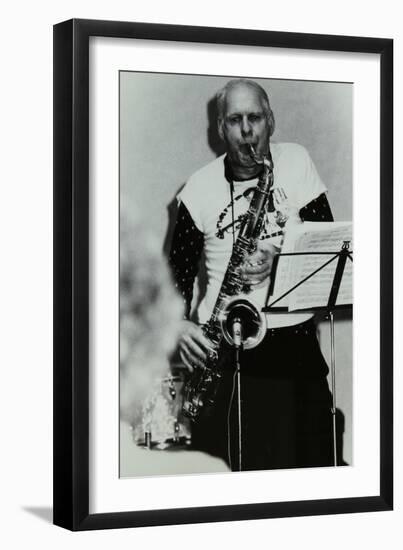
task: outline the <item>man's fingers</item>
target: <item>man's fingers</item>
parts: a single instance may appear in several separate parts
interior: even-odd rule
[[[191,339],[193,343],[199,347],[203,357],[204,357],[205,353],[212,349],[212,345],[210,341],[206,337],[203,333],[201,328],[196,325],[191,325],[190,329],[184,336],[186,340]]]
[[[288,199],[283,189],[281,188],[275,188],[273,191],[273,196],[274,200],[278,205]]]
[[[271,272],[273,262],[273,258],[277,251],[274,245],[265,244],[265,248],[258,248],[254,253],[250,255],[248,259],[243,266],[242,273],[246,284],[253,285],[258,285],[267,279]]]
[[[256,250],[255,252],[249,255],[245,263],[246,265],[249,264],[255,264],[260,263],[266,259],[264,253],[260,250]]]
[[[187,321],[183,321],[183,330],[179,340],[179,350],[181,358],[186,366],[190,369],[194,366],[203,367],[205,364],[207,357],[207,352],[213,348],[212,343],[205,336],[201,328],[192,322],[185,320]]]
[[[265,281],[270,277],[271,271],[272,263],[268,264],[264,264],[259,266],[246,266],[243,273],[243,277],[246,284],[253,286],[259,285],[261,283]]]
[[[201,344],[202,344],[206,352],[213,350],[213,346],[210,340],[209,340],[205,337],[203,333],[201,333],[200,345]]]
[[[206,354],[201,346],[189,335],[185,335],[183,338],[182,342],[186,347],[192,354],[192,356],[194,356],[203,361],[206,359]]]
[[[192,350],[192,353],[204,361],[206,359],[206,355],[201,338],[200,339],[200,334],[189,333],[183,335],[183,342],[188,348]]]
[[[272,262],[268,263],[256,265],[246,265],[244,269],[244,274],[246,277],[251,276],[267,274],[270,274],[272,263]]]
[[[271,264],[273,257],[276,253],[276,249],[274,247],[269,249],[259,249],[249,256],[245,262],[245,266],[251,266],[253,267],[263,265],[269,263]]]
[[[200,359],[200,357],[194,354],[190,348],[185,344],[183,342],[183,348],[182,346],[181,352],[185,355],[188,362],[191,366],[203,367],[204,365],[204,361]]]
[[[194,368],[192,364],[188,359],[186,355],[183,350],[180,350],[179,352],[182,361],[189,371],[192,372],[194,371]]]

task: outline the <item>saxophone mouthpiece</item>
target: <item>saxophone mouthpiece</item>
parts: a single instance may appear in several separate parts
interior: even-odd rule
[[[268,170],[273,170],[273,163],[270,150],[269,148],[267,157],[266,155],[258,156],[252,144],[247,144],[247,146],[249,153],[256,164],[258,164],[266,166]]]
[[[253,145],[249,143],[248,142],[245,146],[246,149],[249,155],[255,160],[257,156],[256,153],[255,149]]]
[[[247,144],[246,146],[250,155],[256,164],[263,164],[264,162],[264,157],[262,157],[262,158],[258,156],[253,145],[251,144]]]
[[[247,147],[251,156],[254,157],[256,156],[256,153],[254,148],[252,144],[247,144]]]

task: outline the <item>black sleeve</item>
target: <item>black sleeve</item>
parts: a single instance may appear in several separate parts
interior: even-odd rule
[[[169,256],[169,265],[171,269],[175,286],[180,293],[184,301],[185,307],[185,319],[189,318],[193,293],[194,281],[198,271],[201,255],[204,244],[204,235],[195,225],[193,220],[189,212],[184,204],[180,203]]]
[[[334,220],[326,194],[324,192],[315,199],[314,199],[302,208],[301,208],[299,212],[300,216],[303,221],[323,221],[330,222]]]

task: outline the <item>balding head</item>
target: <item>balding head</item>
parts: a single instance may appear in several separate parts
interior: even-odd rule
[[[230,80],[223,89],[217,93],[218,125],[218,132],[226,146],[227,158],[231,166],[235,179],[242,180],[253,179],[261,168],[251,156],[249,147],[252,146],[258,156],[267,156],[269,152],[270,138],[274,130],[274,119],[265,90],[255,82],[247,79]]]
[[[249,79],[240,78],[231,80],[220,90],[216,93],[216,100],[219,128],[221,126],[226,113],[227,102],[227,98],[230,93],[238,88],[248,88],[256,93],[261,103],[262,108],[268,119],[270,128],[270,136],[273,135],[275,127],[275,122],[273,113],[271,109],[268,96],[265,90],[258,84],[254,81]]]

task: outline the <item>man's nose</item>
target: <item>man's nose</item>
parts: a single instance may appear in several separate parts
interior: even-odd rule
[[[245,115],[243,118],[242,116],[241,129],[242,135],[245,136],[250,135],[252,131],[252,128],[250,123],[247,117]]]

